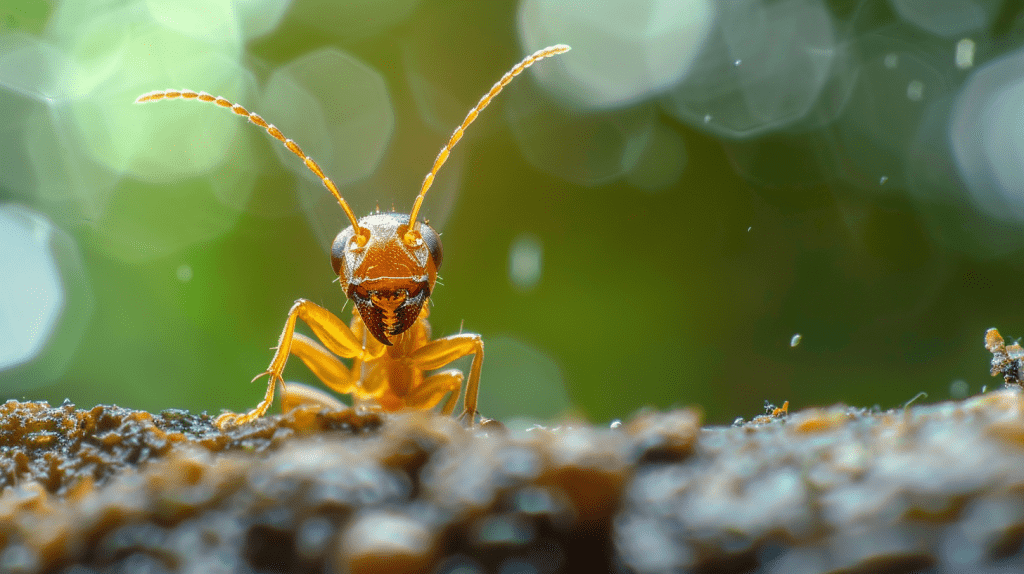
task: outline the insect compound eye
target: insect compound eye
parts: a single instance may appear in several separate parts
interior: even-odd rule
[[[342,267],[344,263],[345,257],[349,242],[354,239],[354,232],[352,227],[350,226],[337,235],[332,245],[331,254],[331,258],[332,266],[336,274],[340,276],[342,273]]]
[[[443,259],[443,251],[440,239],[438,233],[430,227],[425,224],[420,224],[420,230],[423,240],[434,263],[435,269],[439,269]]]
[[[361,227],[357,235],[353,227],[349,226],[338,234],[332,244],[331,252],[332,266],[336,274],[342,275],[347,256],[353,253],[357,253],[363,250],[368,242],[370,232],[368,228]]]

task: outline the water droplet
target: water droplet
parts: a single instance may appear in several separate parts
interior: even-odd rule
[[[796,347],[801,342],[802,336],[802,335],[798,333],[793,335],[790,342],[790,346],[792,347]]]

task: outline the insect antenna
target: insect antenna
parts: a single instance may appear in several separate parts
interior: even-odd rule
[[[320,167],[311,157],[307,156],[293,140],[286,138],[278,128],[264,120],[260,115],[250,112],[240,105],[233,103],[222,97],[214,96],[204,92],[196,92],[189,90],[162,90],[147,93],[140,96],[135,100],[137,104],[169,99],[195,100],[212,103],[223,108],[227,108],[236,114],[247,118],[249,122],[263,128],[273,137],[283,143],[286,148],[302,159],[306,167],[321,179],[322,183],[336,198],[350,220],[353,226],[357,240],[360,244],[364,244],[366,239],[352,210],[340,194],[334,182],[326,176]]]
[[[447,159],[451,150],[462,137],[466,128],[476,119],[478,115],[502,89],[524,70],[539,60],[569,51],[571,46],[558,44],[537,51],[526,58],[501,77],[469,112],[460,126],[456,128],[449,140],[437,156],[430,171],[425,178],[410,215],[407,234],[405,239],[406,243],[412,243],[415,239],[409,234],[415,229],[416,219],[424,198],[432,183],[437,172]]]

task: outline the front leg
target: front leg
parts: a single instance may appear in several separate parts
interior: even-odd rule
[[[291,308],[276,351],[268,370],[255,378],[265,375],[269,376],[268,387],[263,399],[256,407],[244,414],[227,412],[217,417],[213,423],[222,430],[228,426],[245,424],[263,415],[272,404],[276,383],[284,384],[282,374],[289,355],[293,352],[292,348],[296,321],[300,319],[304,321],[328,350],[336,355],[346,358],[365,358],[362,343],[345,323],[327,310],[305,299],[299,299]]]
[[[446,337],[429,342],[407,356],[410,363],[421,370],[431,370],[439,368],[458,358],[472,354],[474,355],[466,387],[464,402],[464,411],[460,417],[468,417],[470,426],[474,425],[476,416],[480,374],[483,357],[483,343],[480,334],[460,334]],[[451,408],[445,408],[450,412]]]

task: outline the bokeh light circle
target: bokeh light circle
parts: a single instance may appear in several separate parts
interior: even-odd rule
[[[889,0],[890,4],[902,19],[927,32],[941,37],[950,38],[987,27],[995,17],[999,10],[1003,0]]]
[[[671,188],[680,180],[687,163],[687,151],[682,137],[677,131],[661,122],[656,122],[650,137],[637,162],[625,177],[627,183],[636,188],[650,192],[655,192]]]
[[[388,90],[380,73],[347,53],[333,48],[325,48],[304,55],[276,69],[269,80],[260,108],[264,117],[281,129],[286,136],[296,141],[307,155],[313,158],[339,187],[348,201],[356,204],[351,193],[353,184],[361,183],[375,172],[386,151],[394,130],[394,110]],[[320,237],[322,245],[328,246],[335,235],[348,224],[337,202],[310,170],[288,150],[275,142],[270,142],[282,164],[299,178],[298,192],[301,206],[311,225]]]
[[[535,73],[544,88],[575,104],[589,108],[622,107],[648,98],[676,84],[691,69],[712,29],[717,3],[707,0],[615,0],[589,3],[572,0],[524,0],[519,7],[519,34],[523,45],[532,50],[561,42],[572,46],[575,50],[565,57],[536,68]]]
[[[394,111],[388,91],[380,73],[345,52],[332,48],[325,48],[307,54],[276,69],[268,82],[260,108],[262,115],[300,145],[307,154],[315,159],[336,184],[345,185],[365,178],[375,171],[386,149],[394,128]],[[276,145],[275,150],[288,169],[308,180],[319,181],[293,154],[282,146]]]
[[[556,419],[567,412],[571,405],[561,369],[556,361],[541,349],[516,338],[508,336],[487,336],[486,341],[487,356],[485,370],[486,381],[480,384],[479,401],[480,408],[488,417],[506,421],[516,418],[526,418],[548,420]]]
[[[990,215],[998,219],[1024,220],[1024,172],[1021,168],[1024,149],[1024,50],[1018,50],[988,63],[976,71],[960,92],[953,109],[949,127],[949,136],[959,171],[978,206]]]
[[[655,120],[654,108],[649,105],[614,111],[581,112],[561,105],[544,97],[536,85],[529,82],[522,82],[507,95],[506,112],[511,130],[525,156],[535,167],[565,180],[584,185],[595,185],[614,180],[631,170],[639,160],[651,137]]]
[[[289,12],[288,18],[323,31],[334,37],[341,37],[348,41],[356,40],[373,36],[409,18],[415,11],[421,0],[346,0],[342,2],[331,0],[304,0],[296,3]]]
[[[828,147],[831,170],[838,178],[864,190],[885,193],[901,189],[907,185],[905,164],[920,127],[922,117],[933,102],[949,93],[951,88],[948,74],[944,73],[941,62],[935,55],[915,50],[901,39],[900,29],[883,29],[860,37],[855,45],[861,61],[848,101],[832,128]],[[948,67],[951,54],[944,54]],[[942,133],[935,133],[935,137],[943,137]]]
[[[55,228],[44,216],[20,206],[7,204],[0,207],[0,268],[7,270],[0,274],[0,371],[28,361],[40,352],[53,333],[64,307],[65,295],[60,273],[50,249],[50,240]]]
[[[543,271],[543,245],[539,237],[531,233],[523,233],[514,239],[509,248],[508,263],[508,274],[510,283],[517,291],[526,292],[533,290],[540,281]]]
[[[705,48],[687,77],[666,95],[663,105],[670,114],[696,128],[730,138],[749,138],[789,125],[803,118],[812,109],[833,71],[834,63],[840,50],[830,13],[820,0],[783,0],[767,3],[755,0],[718,3],[718,16]]]

